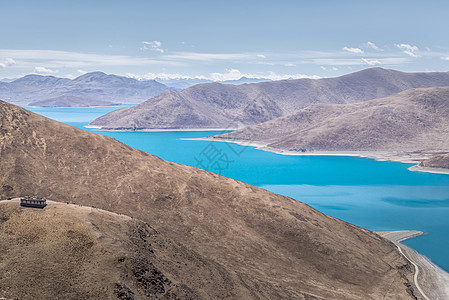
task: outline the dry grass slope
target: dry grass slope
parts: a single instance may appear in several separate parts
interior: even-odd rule
[[[0,248],[0,297],[10,299],[192,299],[223,298],[223,288],[231,288],[227,280],[225,271],[221,274],[215,263],[204,259],[193,251],[165,238],[148,224],[128,217],[89,207],[52,202],[44,210],[19,207],[18,202],[0,203],[0,237],[2,241]],[[204,282],[217,289],[204,288]]]
[[[306,205],[293,199],[277,195],[241,182],[191,167],[175,164],[131,148],[111,138],[88,132],[47,119],[15,106],[0,101],[0,197],[19,195],[35,195],[97,207],[130,216],[149,223],[165,237],[198,254],[202,262],[186,276],[193,280],[184,284],[192,291],[200,281],[203,291],[217,298],[248,299],[321,299],[415,299],[418,295],[410,283],[411,266],[398,252],[394,245],[371,232],[322,214]],[[188,250],[179,251],[183,256]]]

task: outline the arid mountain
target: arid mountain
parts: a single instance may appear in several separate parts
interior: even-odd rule
[[[86,97],[79,97],[71,95],[63,95],[58,97],[37,101],[32,102],[28,104],[29,106],[44,107],[84,107],[103,106],[107,106],[118,105],[109,101],[99,100],[94,99]]]
[[[9,83],[4,82],[0,84],[0,99],[3,99],[10,103],[25,104],[32,102],[53,98],[65,95],[80,97],[85,97],[103,101],[108,101],[114,103],[139,103],[149,98],[174,89],[153,80],[141,81],[125,77],[110,75],[100,72],[94,72],[82,75],[72,80],[65,78],[59,78],[52,76],[30,75],[17,79]]]
[[[216,137],[222,139],[250,142],[272,149],[307,152],[316,151],[364,151],[419,152],[449,151],[449,87],[438,88],[416,89],[408,90],[385,98],[377,99],[361,103],[338,105],[314,105],[299,111],[294,114]]]
[[[406,73],[378,68],[373,68],[335,78],[286,80],[233,86],[214,83],[196,85],[180,92],[168,92],[155,97],[134,107],[121,109],[105,115],[95,120],[91,124],[105,129],[126,130],[154,129],[169,128],[173,129],[182,128],[238,128],[263,122],[279,117],[286,116],[313,104],[339,104],[361,102],[391,95],[408,89],[441,86],[449,86],[449,73]]]
[[[164,237],[182,245],[200,256],[190,266],[197,265],[190,273],[190,277],[181,282],[194,292],[200,284],[201,290],[213,296],[197,298],[263,299],[415,299],[420,297],[412,283],[412,265],[404,259],[393,244],[372,232],[325,215],[298,201],[206,171],[165,161],[157,157],[131,148],[111,138],[82,130],[48,119],[7,103],[0,101],[0,198],[22,195],[34,195],[91,206],[130,216],[148,223]],[[175,258],[168,263],[175,264],[184,261]],[[211,260],[215,266],[210,275]],[[150,280],[149,286],[158,285]],[[181,257],[186,253],[179,250]]]

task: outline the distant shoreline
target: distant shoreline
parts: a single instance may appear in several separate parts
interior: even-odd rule
[[[377,161],[388,161],[413,164],[417,164],[407,169],[414,172],[421,172],[441,174],[449,175],[449,169],[423,167],[419,166],[419,163],[424,160],[432,157],[436,153],[411,153],[395,151],[325,151],[303,152],[276,149],[268,147],[266,144],[237,140],[232,140],[217,138],[211,138],[208,137],[204,138],[193,138],[189,140],[200,140],[233,143],[243,146],[254,147],[257,149],[282,155],[303,156],[343,156],[367,158],[373,159]]]
[[[58,109],[63,108],[103,108],[118,107],[125,106],[129,104],[114,104],[112,105],[108,105],[90,106],[39,106],[23,105],[23,107],[38,108]],[[133,103],[132,105],[134,105]]]
[[[111,132],[174,132],[179,131],[184,132],[193,131],[191,132],[204,131],[234,131],[238,129],[239,128],[225,128],[227,129],[219,128],[199,128],[177,129],[144,129],[128,130],[122,129],[118,130],[112,129],[101,129],[102,127],[100,126],[90,125],[86,125],[83,127],[88,128],[96,128],[100,131]]]

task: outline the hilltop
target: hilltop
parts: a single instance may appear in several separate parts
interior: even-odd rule
[[[0,237],[2,241],[0,245],[0,271],[9,275],[0,277],[0,297],[28,299],[193,299],[220,298],[220,294],[224,292],[222,286],[229,287],[230,283],[225,276],[232,276],[225,272],[217,273],[216,264],[193,251],[166,238],[147,223],[125,216],[94,208],[70,204],[48,201],[48,205],[44,210],[19,207],[18,201],[4,201],[0,206]],[[208,286],[202,283],[209,282]]]
[[[212,293],[212,298],[255,299],[412,299],[420,297],[413,285],[413,266],[401,255],[393,244],[372,232],[325,215],[302,203],[232,179],[192,167],[172,163],[129,147],[109,137],[89,132],[48,119],[7,103],[0,101],[0,198],[22,195],[34,195],[91,206],[126,215],[148,223],[164,237],[198,254],[200,258],[193,263],[199,268],[191,270],[188,280],[208,276],[210,280],[201,280],[202,290]],[[195,283],[184,283],[189,289],[196,290]],[[205,269],[212,271],[204,276],[201,272]]]
[[[407,73],[379,68],[373,68],[334,78],[287,80],[238,85],[233,85],[214,83],[199,84],[178,92],[168,92],[157,96],[133,107],[120,109],[107,114],[93,121],[91,125],[100,127],[105,130],[183,129],[212,128],[233,129],[256,124],[292,114],[299,110],[314,104],[341,104],[361,102],[391,95],[409,89],[442,86],[449,86],[449,73]]]

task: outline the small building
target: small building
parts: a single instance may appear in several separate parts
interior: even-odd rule
[[[46,202],[46,198],[40,198],[36,196],[25,196],[20,199],[20,205],[24,207],[28,207],[39,208],[43,209],[47,205]]]

